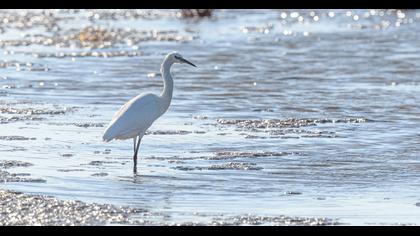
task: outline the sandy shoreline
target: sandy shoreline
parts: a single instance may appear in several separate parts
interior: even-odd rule
[[[23,193],[6,190],[0,190],[0,225],[97,225],[120,224],[133,224],[140,225],[146,223],[141,221],[134,221],[129,219],[130,214],[145,212],[139,209],[111,206],[113,205],[91,203],[89,204],[78,201],[69,201],[59,200],[52,197],[23,194]]]
[[[79,201],[59,200],[49,196],[33,195],[12,191],[0,189],[0,226],[17,226],[21,225],[32,226],[44,226],[48,225],[57,226],[88,225],[156,225],[173,226],[184,225],[188,226],[201,225],[212,225],[216,226],[231,225],[276,225],[280,226],[293,225],[334,225],[338,223],[326,218],[309,218],[280,216],[272,217],[246,215],[224,218],[215,218],[209,223],[190,222],[178,223],[139,219],[140,218],[146,218],[155,214],[143,209],[124,207],[120,207],[106,204],[86,203]]]

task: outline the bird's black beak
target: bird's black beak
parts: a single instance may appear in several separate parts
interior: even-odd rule
[[[195,67],[197,66],[187,60],[183,58],[179,58],[180,61],[181,59],[181,61]]]

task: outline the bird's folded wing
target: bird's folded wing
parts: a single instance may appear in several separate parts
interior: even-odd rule
[[[145,132],[159,115],[159,109],[157,101],[158,97],[152,94],[147,94],[143,95],[140,95],[132,99],[119,109],[119,110],[114,116],[109,126],[105,132],[107,136],[111,138],[130,135],[131,134],[137,134],[143,132]]]

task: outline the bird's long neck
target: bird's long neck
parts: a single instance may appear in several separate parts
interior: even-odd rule
[[[163,91],[160,96],[163,100],[164,102],[164,106],[163,108],[165,112],[168,108],[170,104],[172,98],[173,90],[173,81],[170,70],[173,63],[174,62],[168,61],[170,60],[166,60],[162,63],[161,68],[162,77],[164,81],[164,87]]]

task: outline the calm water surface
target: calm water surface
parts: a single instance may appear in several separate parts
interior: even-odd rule
[[[333,218],[344,224],[420,224],[420,170],[420,11],[334,10],[217,10],[211,19],[192,20],[179,18],[178,11],[14,11],[1,11],[0,62],[0,159],[27,162],[34,165],[7,169],[12,173],[25,173],[31,178],[45,181],[3,182],[0,187],[55,196],[61,198],[138,207],[161,213],[161,222],[208,221],[211,217],[247,214],[262,215],[282,215]],[[101,141],[102,134],[111,117],[125,101],[142,92],[160,93],[162,86],[159,70],[163,56],[175,49],[199,67],[175,65],[172,71],[175,79],[174,97],[170,109],[151,127],[140,148],[139,176],[132,176],[132,140],[105,143]]]

